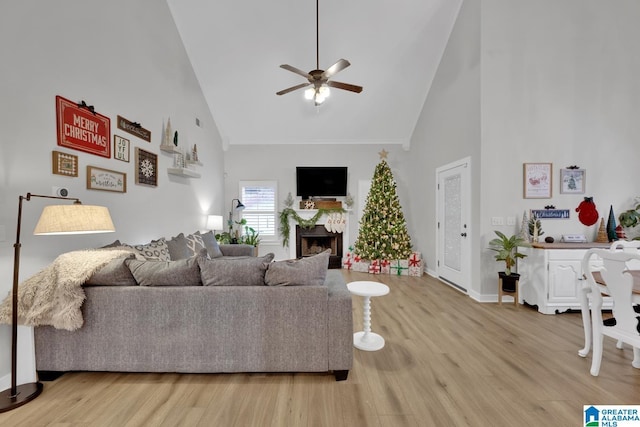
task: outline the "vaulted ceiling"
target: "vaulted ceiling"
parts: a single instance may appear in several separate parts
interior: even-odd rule
[[[280,64],[289,64],[306,72],[316,68],[316,4],[314,0],[256,0],[234,1],[210,0],[167,0],[181,37],[225,145],[245,144],[379,143],[408,145],[460,7],[462,0],[404,0],[400,2],[384,0],[319,0],[319,67],[324,70],[341,58],[347,59],[352,65],[333,76],[333,80],[363,86],[361,94],[333,89],[329,98],[318,108],[304,98],[304,89],[277,97],[277,91],[305,82],[303,77],[280,68]]]

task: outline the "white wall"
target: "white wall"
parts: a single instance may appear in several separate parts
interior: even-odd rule
[[[632,199],[640,193],[633,177],[640,151],[637,141],[640,85],[636,77],[640,69],[637,22],[640,17],[640,2],[621,1],[614,4],[579,0],[531,2],[500,0],[465,0],[411,140],[410,181],[417,184],[411,187],[412,217],[425,213],[421,221],[413,223],[415,241],[425,250],[428,268],[435,262],[435,168],[469,154],[473,165],[473,249],[471,295],[481,300],[491,300],[497,291],[495,273],[501,268],[486,248],[495,228],[507,233],[517,233],[524,210],[544,208],[548,204],[572,211],[570,220],[542,220],[544,234],[559,239],[563,233],[585,233],[590,240],[595,238],[597,226],[585,227],[578,221],[575,209],[585,196],[593,196],[601,216],[606,218],[611,205],[616,214],[631,207]],[[542,200],[523,199],[522,166],[526,162],[553,162],[553,197]],[[570,165],[578,165],[587,170],[586,195],[559,195],[559,170]],[[493,216],[517,218],[517,226],[490,226]]]
[[[412,227],[416,230],[414,237],[416,244],[423,249],[423,257],[430,273],[434,274],[436,270],[437,219],[436,214],[436,168],[469,156],[472,164],[472,222],[469,229],[472,242],[472,277],[477,277],[479,248],[478,243],[478,205],[480,190],[480,56],[480,23],[479,18],[480,0],[467,0],[463,3],[426,101],[412,137],[409,161],[410,189]],[[479,282],[474,281],[469,288],[470,293],[480,293]]]
[[[115,234],[57,237],[33,237],[31,232],[43,207],[53,201],[34,199],[24,205],[21,266],[21,280],[26,279],[64,251],[102,245],[117,239],[131,243],[142,243],[161,236],[170,236],[203,228],[205,214],[220,211],[224,205],[223,192],[223,155],[219,133],[203,97],[166,3],[149,0],[130,2],[125,0],[44,2],[28,0],[5,5],[0,16],[0,152],[0,238],[4,227],[6,236],[0,243],[0,297],[5,298],[11,283],[18,196],[28,193],[50,195],[52,186],[68,187],[71,196],[80,198],[85,204],[101,204],[109,207],[117,230]],[[94,105],[98,112],[111,118],[111,131],[131,140],[131,163],[108,159],[56,146],[55,95]],[[173,159],[159,150],[162,126],[168,117],[179,132],[181,143],[197,144],[203,167],[201,180],[169,176],[166,171]],[[86,189],[85,174],[87,164],[127,173],[127,193],[121,194]],[[139,186],[134,183],[134,147],[140,147],[158,154],[160,172],[157,188]],[[51,174],[51,150],[58,150],[79,155],[80,177],[74,178]],[[153,133],[149,143],[116,129],[117,114],[138,122]],[[10,371],[10,327],[0,324],[0,379]],[[195,116],[201,120],[202,128],[195,127]]]
[[[231,203],[231,199],[239,196],[239,180],[276,180],[278,184],[278,209],[284,209],[284,201],[289,192],[296,198],[295,166],[348,166],[348,189],[357,204],[358,196],[358,181],[371,179],[380,160],[378,153],[384,148],[389,152],[387,160],[396,181],[398,194],[410,235],[415,231],[411,226],[411,220],[407,217],[412,202],[409,197],[409,183],[407,173],[407,167],[410,154],[397,145],[273,145],[268,146],[246,145],[231,145],[225,155],[225,178],[226,210],[219,212],[227,218]],[[272,251],[278,259],[289,259],[289,253],[279,241],[274,244],[260,243],[259,250],[261,255]],[[348,218],[350,222],[348,244],[354,243],[358,232],[357,206],[355,204]]]
[[[482,188],[480,214],[483,255],[482,291],[486,294],[497,292],[495,273],[500,268],[485,248],[495,228],[514,233],[518,227],[494,227],[489,224],[492,216],[516,216],[519,220],[525,210],[553,204],[557,209],[571,209],[571,220],[546,220],[541,223],[545,234],[558,238],[563,233],[585,233],[589,239],[595,238],[598,226],[584,227],[577,219],[575,208],[583,199],[582,195],[559,194],[559,170],[570,165],[578,165],[586,170],[586,196],[593,196],[601,216],[607,217],[610,204],[617,214],[631,207],[630,202],[640,191],[634,176],[640,154],[638,139],[640,128],[640,82],[637,77],[640,72],[640,27],[636,24],[640,18],[640,3],[632,0],[611,2],[592,0],[536,1],[482,0],[482,109]],[[541,200],[522,199],[522,166],[523,162],[553,162],[553,198]]]

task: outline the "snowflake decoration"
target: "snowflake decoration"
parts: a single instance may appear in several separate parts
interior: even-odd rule
[[[141,162],[140,167],[140,169],[143,175],[148,178],[152,177],[154,173],[154,169],[153,165],[151,161],[147,159],[145,159]]]

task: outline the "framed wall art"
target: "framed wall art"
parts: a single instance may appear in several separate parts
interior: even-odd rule
[[[57,151],[52,151],[52,170],[53,174],[55,174],[73,177],[78,177],[78,156],[65,153]]]
[[[126,193],[126,173],[115,171],[93,166],[87,166],[87,189],[117,192]]]
[[[126,162],[130,162],[130,141],[127,139],[120,136],[114,134],[114,146],[113,155],[114,159],[120,160]]]
[[[136,176],[135,180],[136,184],[152,186],[157,186],[157,180],[158,166],[157,155],[142,149],[136,147],[135,152],[136,172]]]
[[[560,193],[565,194],[585,194],[585,188],[586,170],[582,169],[561,169],[560,174]]]
[[[552,198],[552,163],[523,163],[523,198]]]
[[[71,101],[60,96],[56,96],[56,117],[58,146],[82,151],[107,158],[111,158],[110,143],[110,118],[96,112],[93,106],[87,106],[84,101],[80,104]]]

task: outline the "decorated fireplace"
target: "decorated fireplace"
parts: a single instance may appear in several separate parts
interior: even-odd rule
[[[329,261],[329,268],[342,268],[343,241],[343,233],[336,233],[328,231],[324,225],[316,225],[310,228],[306,228],[296,225],[296,258],[301,258],[316,255],[328,249],[331,250]]]

